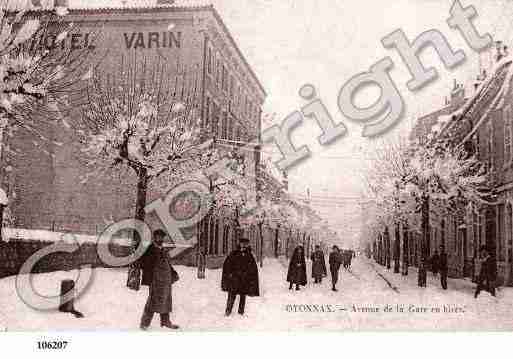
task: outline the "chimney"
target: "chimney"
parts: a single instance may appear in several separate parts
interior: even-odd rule
[[[68,0],[55,0],[54,3],[54,7],[63,7],[67,8],[68,6]]]
[[[157,0],[157,5],[170,5],[174,4],[175,0]]]
[[[506,54],[505,53],[504,49],[507,49],[507,47],[502,45],[502,41],[499,40],[495,42],[496,47],[495,49],[495,53],[496,51],[495,58],[496,62],[500,61]]]

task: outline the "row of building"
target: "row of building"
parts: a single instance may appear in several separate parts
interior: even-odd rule
[[[58,5],[67,5],[68,10],[63,22],[75,24],[60,46],[75,50],[87,49],[87,66],[104,75],[112,74],[128,60],[143,61],[149,66],[164,63],[167,72],[163,74],[176,84],[176,93],[191,85],[196,95],[194,108],[200,117],[203,137],[214,138],[218,148],[239,150],[246,167],[256,174],[261,163],[260,142],[262,108],[266,95],[264,88],[243,55],[219,14],[214,7],[195,0],[160,0],[126,1],[118,6],[111,6],[107,0],[104,6],[77,0],[46,0],[37,2],[41,7],[25,13],[29,17],[41,17]],[[118,179],[97,178],[84,184],[82,177],[86,169],[81,158],[81,148],[73,129],[82,116],[81,108],[70,110],[63,122],[70,126],[62,126],[61,121],[49,121],[41,131],[48,142],[35,141],[33,134],[19,130],[2,145],[10,151],[2,151],[0,181],[10,199],[9,209],[14,227],[86,234],[98,234],[113,221],[133,217],[135,209],[135,178],[120,175]],[[207,255],[207,266],[219,266],[225,255],[234,248],[238,237],[243,234],[249,237],[258,256],[286,254],[295,243],[302,243],[308,248],[321,241],[312,228],[293,228],[284,224],[266,222],[261,229],[254,225],[241,227],[234,209],[222,213],[209,215],[194,229],[201,245],[183,252],[178,259],[193,265],[200,250]],[[56,36],[49,33],[37,46],[44,46],[50,50],[55,48]],[[148,196],[148,203],[162,195],[158,190],[151,190]],[[275,180],[276,191],[286,193],[286,185]],[[8,1],[9,11],[17,10],[16,1]],[[157,218],[148,217],[151,226],[160,226]],[[18,0],[20,8],[28,1]]]
[[[477,274],[479,249],[482,245],[488,247],[497,261],[498,285],[513,285],[513,144],[513,94],[512,89],[513,61],[500,41],[492,51],[496,61],[492,69],[482,69],[469,90],[455,81],[450,93],[442,107],[418,119],[410,135],[410,140],[422,146],[442,137],[451,141],[452,145],[462,145],[470,156],[474,155],[485,166],[490,179],[489,185],[493,192],[492,198],[486,203],[467,205],[460,209],[447,211],[442,202],[431,202],[427,255],[431,255],[443,244],[448,256],[449,275],[458,278],[475,278]],[[374,242],[369,249],[375,251],[378,262],[388,266],[396,257],[404,263],[405,253],[410,265],[419,265],[421,233],[410,232],[399,224],[398,228],[387,228]],[[364,205],[368,208],[373,205],[368,202]]]

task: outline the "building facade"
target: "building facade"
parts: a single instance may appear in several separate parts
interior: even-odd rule
[[[441,244],[444,244],[448,254],[449,274],[454,277],[464,277],[475,278],[478,272],[477,259],[480,246],[486,246],[493,253],[497,263],[498,285],[513,285],[513,220],[512,206],[513,202],[512,131],[513,124],[512,61],[511,57],[505,57],[501,48],[497,48],[495,66],[488,75],[484,70],[478,76],[471,94],[458,97],[457,101],[451,101],[447,107],[419,119],[412,136],[416,138],[425,138],[440,115],[451,115],[443,131],[437,135],[451,139],[451,144],[464,146],[468,153],[475,156],[485,166],[490,178],[489,186],[495,194],[485,202],[466,206],[449,214],[443,203],[434,206],[430,215],[430,246],[431,252]],[[458,85],[454,87],[462,90],[462,86]]]
[[[244,57],[215,8],[210,5],[194,5],[193,1],[165,1],[155,0],[142,5],[127,5],[116,7],[73,6],[73,0],[64,21],[74,23],[73,28],[61,44],[57,45],[56,35],[48,34],[38,45],[51,50],[57,46],[63,46],[72,50],[87,50],[87,64],[96,72],[109,77],[128,63],[164,64],[169,81],[173,82],[177,93],[194,89],[194,109],[201,120],[203,138],[216,138],[216,143],[226,149],[241,147],[249,141],[255,145],[240,151],[247,168],[254,172],[259,162],[259,135],[261,128],[261,108],[266,96],[265,90]],[[81,148],[73,131],[74,125],[81,120],[83,113],[78,105],[56,124],[50,123],[42,132],[50,141],[43,143],[36,141],[31,133],[19,131],[9,141],[10,155],[4,156],[4,166],[13,168],[2,176],[3,186],[9,192],[11,199],[10,207],[17,227],[92,234],[100,233],[110,222],[134,216],[135,207],[135,177],[121,175],[117,178],[98,178],[84,183],[83,178],[86,170],[81,159]],[[212,255],[224,254],[231,248],[223,238],[227,237],[224,224],[214,226],[208,248]],[[150,189],[148,203],[163,194]],[[27,13],[27,16],[43,16],[46,8]]]

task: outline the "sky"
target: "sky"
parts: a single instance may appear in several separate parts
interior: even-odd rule
[[[464,84],[468,94],[472,94],[472,83],[479,70],[479,63],[486,67],[490,62],[490,53],[478,54],[471,50],[457,31],[450,28],[446,22],[452,2],[447,0],[399,0],[389,1],[363,0],[354,1],[254,0],[212,0],[245,56],[268,92],[265,113],[276,113],[276,120],[280,121],[306,103],[298,95],[299,88],[306,83],[314,84],[321,99],[327,106],[335,122],[343,122],[349,129],[348,134],[327,147],[317,144],[317,138],[321,133],[317,125],[307,120],[292,133],[292,141],[297,147],[306,143],[313,155],[289,171],[290,191],[299,197],[305,196],[308,188],[313,199],[312,203],[342,235],[344,241],[351,241],[360,224],[358,220],[360,213],[356,197],[360,197],[364,188],[362,181],[362,171],[367,165],[377,144],[407,135],[416,118],[443,106],[445,96],[449,96],[454,79]],[[353,76],[364,71],[385,56],[390,56],[394,63],[391,75],[405,102],[406,110],[398,126],[392,131],[374,140],[361,137],[361,125],[344,118],[337,106],[337,96],[342,86]],[[413,94],[404,85],[411,77],[396,51],[385,49],[381,44],[381,39],[398,28],[402,29],[411,41],[423,32],[432,29],[437,29],[444,35],[454,50],[463,49],[467,61],[452,70],[445,69],[433,49],[427,48],[419,55],[426,65],[434,66],[438,70],[439,78]],[[500,39],[510,46],[513,35],[513,1],[469,1],[461,1],[463,6],[474,5],[478,15],[473,21],[480,34],[489,32],[495,40]],[[370,105],[378,99],[379,91],[371,87],[357,96],[356,101],[360,106]],[[268,155],[277,151],[272,144],[263,148]],[[280,155],[272,155],[276,161]],[[264,129],[271,124],[264,123]]]

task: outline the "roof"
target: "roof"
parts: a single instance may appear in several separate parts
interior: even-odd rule
[[[104,9],[144,9],[160,7],[203,7],[211,5],[207,0],[176,0],[171,4],[158,4],[158,0],[68,0],[68,9],[73,10],[88,10],[93,9],[97,10]],[[40,4],[40,10],[50,10],[63,1],[53,0],[0,0],[0,7],[12,11],[18,11],[24,9],[36,9],[35,4]]]

